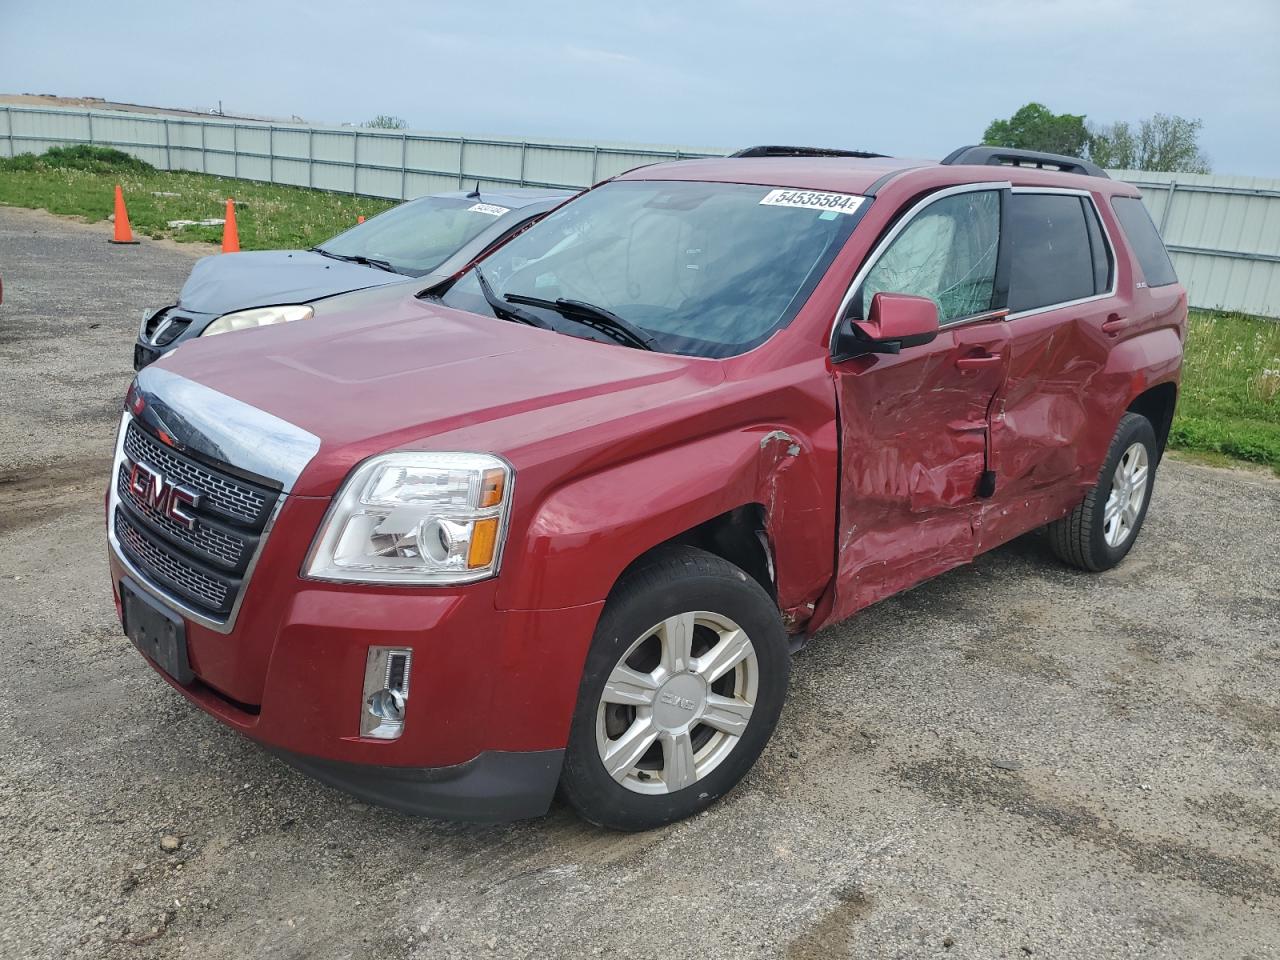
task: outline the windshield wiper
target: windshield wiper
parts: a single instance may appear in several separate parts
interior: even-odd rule
[[[498,296],[481,270],[479,264],[474,264],[472,269],[485,299],[496,316],[501,319],[517,322],[544,329],[555,329],[550,324],[535,315],[511,306]]]
[[[389,261],[357,255],[340,255],[319,247],[313,247],[313,251],[330,258],[375,267],[388,272],[399,273]]]
[[[518,294],[508,294],[504,299],[509,302],[533,306],[555,311],[565,317],[605,333],[621,343],[640,349],[653,350],[654,339],[652,335],[609,310],[584,301],[562,298],[551,300]]]

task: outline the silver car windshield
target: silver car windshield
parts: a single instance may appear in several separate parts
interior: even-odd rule
[[[382,261],[397,272],[410,276],[421,276],[431,271],[461,247],[509,212],[508,207],[478,200],[427,197],[402,204],[319,245],[317,250],[342,258]]]

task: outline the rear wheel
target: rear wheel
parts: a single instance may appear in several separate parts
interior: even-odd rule
[[[686,817],[705,808],[736,784],[755,762],[777,723],[789,677],[790,655],[777,608],[761,586],[736,566],[703,551],[679,546],[662,552],[624,577],[607,603],[587,659],[569,739],[561,785],[563,797],[587,820],[618,830],[644,830]]]
[[[1090,571],[1102,571],[1117,565],[1132,547],[1144,521],[1153,488],[1158,452],[1154,431],[1149,421],[1138,414],[1126,413],[1121,419],[1096,484],[1073,513],[1047,526],[1049,543],[1056,555],[1068,564]]]

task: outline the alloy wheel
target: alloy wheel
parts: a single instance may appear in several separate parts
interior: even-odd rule
[[[671,793],[688,787],[707,776],[729,756],[746,730],[756,703],[760,668],[756,651],[747,633],[727,616],[707,611],[693,611],[663,619],[631,643],[609,675],[597,707],[596,740],[600,759],[610,777],[631,791],[649,794]]]
[[[1146,496],[1149,471],[1149,458],[1146,446],[1138,441],[1129,446],[1118,462],[1113,475],[1111,489],[1105,505],[1103,519],[1103,533],[1106,544],[1113,549],[1121,546],[1133,535]]]

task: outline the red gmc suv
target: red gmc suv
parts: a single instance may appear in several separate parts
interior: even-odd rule
[[[122,417],[107,507],[112,581],[125,631],[166,679],[198,706],[319,779],[400,810],[457,818],[510,819],[545,813],[556,791],[588,820],[618,829],[645,829],[699,812],[733,787],[760,755],[781,713],[792,651],[817,630],[1038,527],[1063,561],[1093,572],[1118,564],[1140,532],[1178,393],[1187,298],[1136,190],[1073,158],[969,147],[938,163],[798,148],[753,148],[733,157],[648,165],[592,188],[463,273],[418,294],[387,286],[318,303],[314,320],[191,342],[138,374]]]

